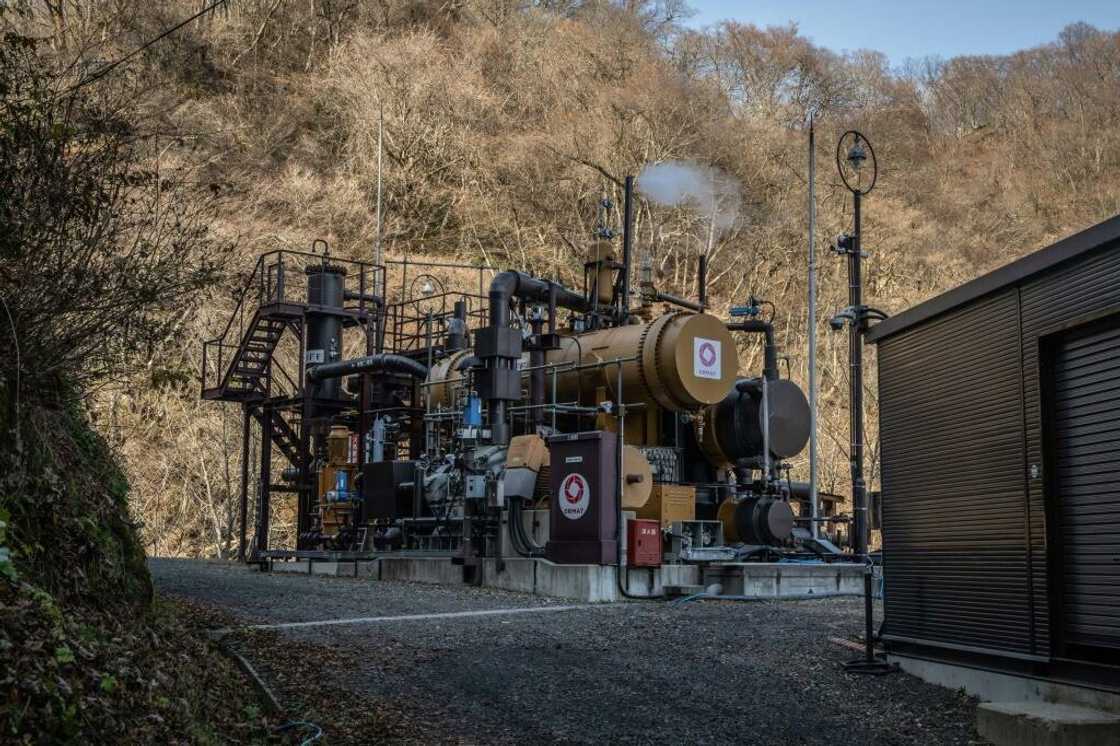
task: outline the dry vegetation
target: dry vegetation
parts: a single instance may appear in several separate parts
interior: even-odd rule
[[[177,189],[194,189],[219,200],[212,235],[235,246],[227,287],[150,351],[151,371],[102,388],[93,403],[98,424],[126,457],[136,515],[145,522],[148,551],[163,555],[229,555],[234,534],[240,416],[235,408],[198,402],[197,372],[202,339],[220,330],[234,290],[258,252],[279,246],[305,247],[323,237],[337,254],[368,258],[373,242],[377,115],[384,111],[386,142],[386,239],[389,256],[433,256],[499,268],[513,266],[570,280],[604,193],[618,200],[622,178],[654,160],[687,159],[718,166],[743,182],[741,218],[715,246],[712,280],[718,311],[752,292],[777,304],[777,324],[794,380],[806,381],[806,121],[813,111],[818,121],[821,376],[823,487],[844,493],[847,478],[845,342],[822,322],[847,300],[842,263],[826,254],[830,238],[849,227],[849,204],[833,173],[832,148],[839,133],[854,125],[871,136],[882,166],[878,188],[866,206],[865,239],[871,302],[892,313],[1120,210],[1120,35],[1074,24],[1050,44],[1009,56],[926,60],[893,70],[875,51],[841,55],[816,47],[790,27],[765,29],[730,22],[701,32],[680,27],[684,7],[673,0],[446,0],[232,0],[146,52],[116,74],[131,82],[151,168]],[[36,0],[27,26],[50,41],[57,60],[77,72],[117,56],[200,8],[199,0],[139,4],[114,0]],[[637,213],[638,251],[652,253],[667,289],[687,293],[706,229],[693,214],[643,203]],[[875,376],[868,378],[871,468],[876,468]],[[761,350],[748,347],[743,370],[758,370]],[[793,476],[808,473],[804,457]]]

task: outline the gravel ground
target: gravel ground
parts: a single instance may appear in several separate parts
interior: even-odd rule
[[[295,628],[241,635],[240,647],[281,695],[296,698],[305,710],[327,720],[327,736],[331,738],[329,706],[304,700],[308,687],[330,693],[329,701],[352,702],[381,714],[335,733],[332,742],[383,740],[482,743],[649,743],[656,742],[766,744],[981,744],[974,731],[975,701],[908,676],[862,677],[842,673],[841,664],[856,654],[827,638],[850,638],[862,630],[862,602],[854,598],[799,602],[737,603],[698,602],[680,606],[663,603],[634,603],[506,616],[480,616]],[[159,591],[218,608],[246,623],[270,623],[562,605],[567,602],[494,591],[353,579],[263,574],[228,564],[153,559],[151,568]]]

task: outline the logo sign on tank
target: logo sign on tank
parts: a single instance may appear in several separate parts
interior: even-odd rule
[[[559,508],[564,517],[573,520],[577,520],[587,513],[590,502],[591,492],[589,482],[580,473],[571,473],[565,477],[561,484],[558,499]]]
[[[694,337],[693,342],[693,373],[698,378],[713,379],[717,380],[721,378],[721,341],[698,337]]]

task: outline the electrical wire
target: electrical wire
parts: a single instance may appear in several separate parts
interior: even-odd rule
[[[119,58],[107,64],[87,77],[80,80],[72,86],[61,92],[58,97],[68,95],[103,78],[119,67],[192,22],[208,14],[230,0],[216,0],[181,22],[167,29],[130,52]]]

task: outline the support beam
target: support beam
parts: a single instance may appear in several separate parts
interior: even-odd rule
[[[270,508],[271,461],[272,443],[271,439],[273,411],[272,405],[267,404],[263,407],[261,421],[261,442],[259,496],[259,511],[257,529],[257,550],[262,551],[268,548]]]
[[[239,531],[238,562],[244,562],[246,558],[247,526],[249,466],[252,416],[250,410],[250,406],[246,404],[242,409],[243,421],[242,436],[241,471],[240,476],[241,480],[239,506]]]

